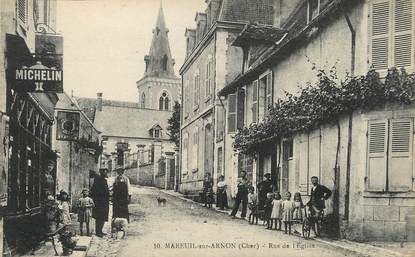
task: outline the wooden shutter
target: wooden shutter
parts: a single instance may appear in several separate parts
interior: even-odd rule
[[[258,97],[258,103],[259,101],[258,108],[258,119],[261,120],[264,118],[266,106],[266,88],[267,84],[266,79],[263,78],[259,80]]]
[[[368,190],[373,191],[386,191],[386,181],[387,159],[387,152],[388,130],[388,124],[387,120],[374,120],[368,122],[368,155],[367,182]]]
[[[390,12],[391,8],[389,0],[384,0],[380,1],[376,1],[372,3],[371,22],[371,65],[376,69],[387,69],[389,65],[388,61],[390,53],[389,52],[390,23],[391,16]]]
[[[300,193],[305,194],[309,193],[308,192],[309,176],[309,151],[308,153],[309,145],[308,136],[305,134],[303,134],[299,136],[299,143],[298,141],[299,154],[298,159],[295,160],[299,162],[298,169],[299,167],[299,189]]]
[[[252,121],[254,122],[258,122],[258,80],[257,80],[253,82],[252,89],[252,105],[251,109],[252,113]]]
[[[412,155],[413,129],[412,119],[395,119],[390,121],[390,141],[388,167],[388,180],[389,191],[410,191],[412,188],[413,157]]]
[[[413,0],[396,0],[395,4],[394,17],[394,63],[396,67],[411,67],[413,64],[413,17],[414,19],[413,10]]]
[[[271,105],[272,105],[273,101],[273,89],[272,72],[269,72],[267,75],[266,95],[266,100],[265,113],[268,113],[268,110]]]
[[[242,129],[244,127],[244,123],[245,105],[245,90],[243,89],[239,89],[237,93],[238,94],[237,99],[237,127],[238,129]]]
[[[228,97],[228,133],[231,133],[236,131],[236,124],[237,108],[236,103],[237,105],[237,95],[235,94],[229,94]]]
[[[320,130],[314,130],[314,131],[310,133],[309,140],[309,149],[308,147],[309,155],[308,153],[309,159],[309,173],[307,181],[308,187],[308,193],[311,194],[311,190],[310,181],[312,176],[316,176],[320,178],[321,158],[321,147],[320,134]]]

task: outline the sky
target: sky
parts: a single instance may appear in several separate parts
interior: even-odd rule
[[[125,101],[138,101],[136,82],[143,76],[145,67],[144,56],[149,52],[152,36],[152,31],[155,25],[160,4],[160,0],[58,0],[57,29],[64,36],[64,90],[68,93],[77,96],[96,98],[96,92],[102,92],[105,99],[109,99]],[[185,42],[184,32],[187,27],[191,28],[195,27],[194,17],[197,11],[202,11],[206,9],[205,0],[163,0],[163,7],[166,23],[169,30],[169,38],[172,55],[176,62],[175,68],[177,77],[179,75],[178,71],[183,63],[185,55]]]

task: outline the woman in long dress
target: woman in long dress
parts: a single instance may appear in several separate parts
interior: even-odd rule
[[[113,186],[113,219],[118,218],[125,218],[129,223],[129,211],[128,206],[130,197],[129,188],[130,185],[129,180],[124,174],[124,170],[119,170],[118,175],[115,179]]]

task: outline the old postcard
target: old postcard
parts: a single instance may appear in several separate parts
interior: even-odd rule
[[[20,256],[150,257],[225,256],[415,256],[415,0],[0,0],[0,251],[3,257]]]

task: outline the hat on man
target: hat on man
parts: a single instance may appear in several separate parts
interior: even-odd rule
[[[270,176],[271,178],[271,174],[269,173],[265,173],[264,176],[265,177],[269,178]]]

